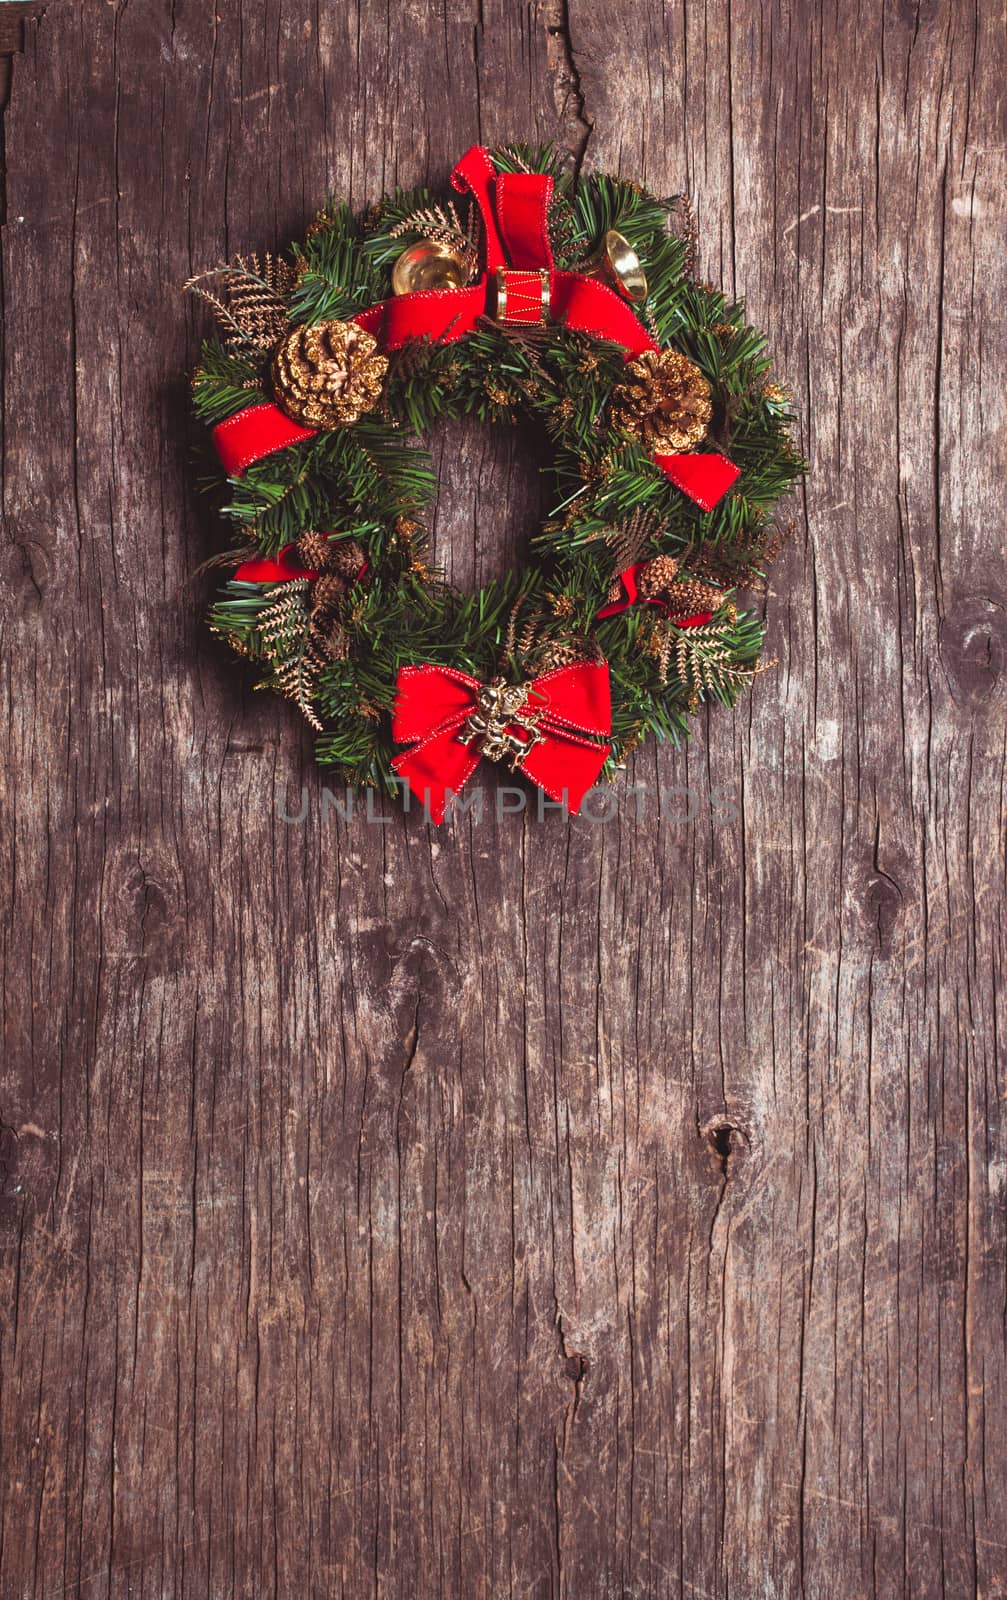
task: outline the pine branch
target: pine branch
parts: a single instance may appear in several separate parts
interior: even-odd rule
[[[290,301],[290,319],[299,323],[313,323],[325,320],[347,320],[382,297],[384,286],[382,278],[366,249],[359,225],[347,205],[335,205],[317,220],[303,244],[294,247],[299,280]]]
[[[218,340],[208,340],[203,343],[201,364],[193,375],[192,388],[194,411],[198,418],[211,426],[253,403],[264,391],[263,365],[260,359],[252,359],[246,354],[239,355],[228,349]]]

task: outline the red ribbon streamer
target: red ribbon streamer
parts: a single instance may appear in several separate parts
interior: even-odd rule
[[[277,583],[299,578],[313,579],[318,575],[314,570],[303,567],[298,560],[295,551],[295,546],[291,544],[282,549],[276,558],[254,558],[243,563],[232,574],[233,580],[258,583]]]
[[[315,579],[318,575],[318,570],[304,567],[297,557],[295,544],[289,544],[282,549],[276,558],[253,558],[241,564],[231,575],[233,580],[258,583],[277,583],[299,578]],[[359,581],[367,572],[369,563],[365,560],[352,581]]]
[[[492,283],[498,268],[521,274],[536,272],[548,275],[551,318],[566,327],[619,345],[629,359],[659,348],[625,300],[615,290],[591,277],[555,269],[548,232],[548,211],[554,184],[549,174],[497,173],[487,149],[475,145],[458,161],[450,180],[457,191],[470,193],[481,212],[486,234],[485,271],[475,284],[459,289],[429,290],[394,296],[359,313],[354,321],[377,338],[382,350],[395,350],[410,341],[455,342],[470,333],[489,308]],[[314,436],[314,431],[292,422],[278,407],[267,402],[246,408],[213,429],[213,438],[226,472],[233,477],[272,452]],[[705,511],[712,510],[738,477],[740,469],[719,452],[654,456],[657,465],[675,485]]]
[[[588,662],[560,668],[534,679],[518,715],[534,719],[535,730],[544,737],[530,748],[519,769],[551,798],[576,815],[587,791],[594,785],[610,750],[611,710],[608,663]],[[475,678],[454,668],[425,664],[399,669],[392,727],[393,739],[415,747],[394,759],[393,766],[437,824],[443,821],[449,796],[459,794],[480,761],[479,738],[465,740],[461,734],[484,686]]]
[[[639,588],[639,576],[646,563],[638,563],[623,570],[619,575],[619,580],[622,584],[625,592],[625,598],[608,604],[597,613],[597,618],[602,619],[621,613],[635,604],[642,603],[653,605],[668,611],[667,603],[661,599],[641,594]],[[690,627],[703,625],[711,620],[713,613],[705,610],[683,618],[672,618],[676,627]]]
[[[670,455],[656,454],[653,459],[668,479],[704,511],[712,510],[740,475],[740,468],[720,453],[683,453]]]
[[[224,470],[229,477],[240,476],[249,466],[280,449],[315,437],[317,430],[306,428],[294,422],[272,403],[263,402],[244,409],[212,428],[212,437]]]

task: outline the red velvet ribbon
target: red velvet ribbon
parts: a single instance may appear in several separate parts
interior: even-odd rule
[[[626,301],[616,291],[596,279],[555,269],[548,231],[548,212],[554,180],[544,173],[497,173],[487,149],[475,145],[458,161],[450,180],[457,191],[470,193],[481,212],[486,240],[484,271],[477,282],[464,288],[420,291],[392,297],[360,312],[354,320],[377,338],[381,350],[395,350],[410,341],[455,342],[470,333],[489,308],[492,283],[500,267],[518,276],[545,272],[548,276],[551,318],[569,328],[620,345],[629,359],[659,348]],[[314,436],[314,431],[292,422],[278,407],[266,401],[247,408],[213,428],[214,441],[226,472],[233,477],[274,451]],[[713,509],[739,475],[740,469],[719,452],[654,456],[657,465],[675,485],[705,511]],[[531,320],[521,314],[513,320]]]
[[[656,454],[653,459],[664,474],[682,492],[704,511],[711,511],[728,491],[740,474],[740,468],[721,453],[682,453],[669,455]]]
[[[643,569],[645,563],[638,563],[623,570],[619,575],[619,580],[623,586],[625,598],[609,603],[597,613],[597,618],[602,619],[621,613],[635,604],[642,603],[653,605],[668,611],[667,603],[661,599],[641,594],[639,588],[639,576]],[[673,618],[674,624],[679,627],[690,627],[703,625],[711,620],[713,613],[705,610],[683,618]]]
[[[315,437],[317,431],[294,422],[271,402],[262,402],[246,408],[213,427],[212,437],[224,470],[229,477],[239,477],[249,466],[280,449]]]
[[[553,799],[575,814],[598,776],[610,749],[611,711],[608,663],[588,662],[560,668],[532,680],[519,715],[532,718],[543,740],[531,746],[520,770]],[[439,824],[444,818],[449,796],[459,794],[480,761],[479,741],[461,738],[464,723],[476,708],[482,684],[475,678],[456,669],[427,664],[399,669],[392,727],[393,739],[415,747],[394,759],[392,766],[426,807],[430,819]]]

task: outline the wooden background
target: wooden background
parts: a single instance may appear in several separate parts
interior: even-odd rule
[[[1004,40],[997,7],[923,0],[851,8],[778,0],[255,0],[51,0],[40,19],[2,8],[13,75],[5,118],[2,844],[7,884],[0,1150],[0,1592],[6,1600],[331,1600],[840,1600],[1007,1595],[1005,736]],[[209,584],[190,576],[220,537],[193,485],[185,381],[208,319],[178,288],[192,270],[299,233],[330,188],[364,206],[396,182],[439,181],[471,141],[552,138],[587,162],[696,196],[703,272],[745,295],[795,393],[813,469],[768,600],[770,652],[781,660],[736,712],[711,715],[687,753],[641,751],[635,781],[693,789],[691,822],[623,809],[610,825],[508,817],[439,833],[391,808],[383,827],[322,818],[308,739],[293,710],[257,695],[199,623]],[[532,440],[468,428],[443,436],[438,550],[463,583],[503,570],[541,509]],[[300,827],[277,820],[276,785],[294,807],[303,782],[311,805]]]

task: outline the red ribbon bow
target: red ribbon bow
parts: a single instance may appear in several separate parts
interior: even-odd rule
[[[572,329],[618,343],[631,357],[658,348],[625,300],[597,279],[555,269],[547,221],[554,183],[549,175],[533,173],[497,173],[487,149],[475,145],[461,158],[450,176],[454,189],[471,194],[480,211],[485,232],[484,271],[476,283],[460,289],[421,291],[393,297],[361,312],[355,320],[377,337],[383,349],[395,349],[411,340],[429,338],[437,342],[453,342],[472,332],[480,317],[493,309],[497,270],[517,279],[531,295],[530,276],[545,274],[550,317]],[[512,321],[540,321],[536,307],[535,314],[507,313]]]
[[[392,762],[396,771],[423,802],[432,821],[443,821],[449,797],[460,793],[484,754],[523,772],[551,798],[575,814],[598,776],[610,749],[611,711],[608,663],[589,662],[558,668],[522,685],[485,684],[456,669],[430,664],[400,668],[391,730],[395,741],[415,745]]]
[[[486,241],[484,270],[477,282],[464,288],[418,291],[390,298],[360,312],[354,320],[377,338],[381,350],[394,350],[412,340],[456,341],[469,334],[492,306],[497,272],[503,268],[505,284],[510,283],[508,321],[537,321],[545,303],[553,320],[569,328],[619,345],[629,359],[660,348],[619,293],[594,278],[555,269],[547,222],[554,181],[545,173],[497,173],[487,149],[474,145],[457,164],[450,178],[455,190],[471,193],[481,213]],[[276,406],[266,401],[249,407],[215,427],[212,434],[225,471],[233,476],[274,451],[313,437],[315,431],[293,422]],[[655,455],[654,460],[667,477],[704,511],[712,510],[738,477],[740,469],[719,452]]]

